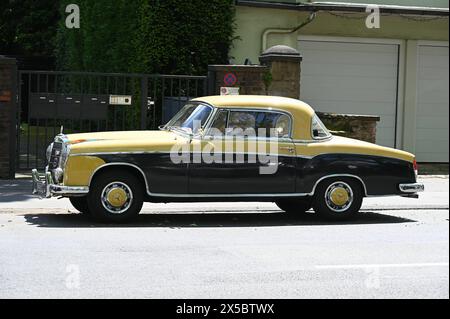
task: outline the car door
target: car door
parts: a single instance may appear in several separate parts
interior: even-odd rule
[[[292,119],[290,115],[281,111],[246,109],[219,109],[216,113],[214,119],[202,138],[193,140],[192,148],[195,155],[201,153],[202,158],[200,162],[198,155],[189,165],[189,178],[188,189],[191,194],[228,195],[251,195],[293,193],[295,189],[295,148],[290,136],[290,132],[292,125]]]

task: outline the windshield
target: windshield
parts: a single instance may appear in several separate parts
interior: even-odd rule
[[[165,126],[166,129],[180,129],[189,133],[196,134],[201,127],[202,129],[212,111],[212,107],[207,105],[201,104],[186,104]]]

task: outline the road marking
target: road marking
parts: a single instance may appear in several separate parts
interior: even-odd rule
[[[317,269],[354,269],[377,268],[405,268],[428,267],[449,267],[449,262],[442,262],[440,263],[417,263],[395,264],[372,264],[338,265],[318,265],[314,267]]]

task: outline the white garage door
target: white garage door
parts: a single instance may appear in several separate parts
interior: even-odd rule
[[[418,161],[427,162],[449,162],[449,47],[427,46],[420,45],[419,49],[417,101],[416,146],[416,154]]]
[[[384,44],[320,41],[306,39],[299,41],[299,49],[303,57],[301,76],[301,99],[310,104],[315,110],[325,112],[367,115],[379,115],[381,119],[377,127],[377,135],[376,140],[377,144],[395,147],[398,70],[398,60],[399,46],[395,44]]]

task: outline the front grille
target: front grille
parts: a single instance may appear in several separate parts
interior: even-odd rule
[[[54,142],[52,147],[50,159],[48,164],[49,168],[50,169],[54,169],[58,168],[62,151],[63,145],[61,142]]]

